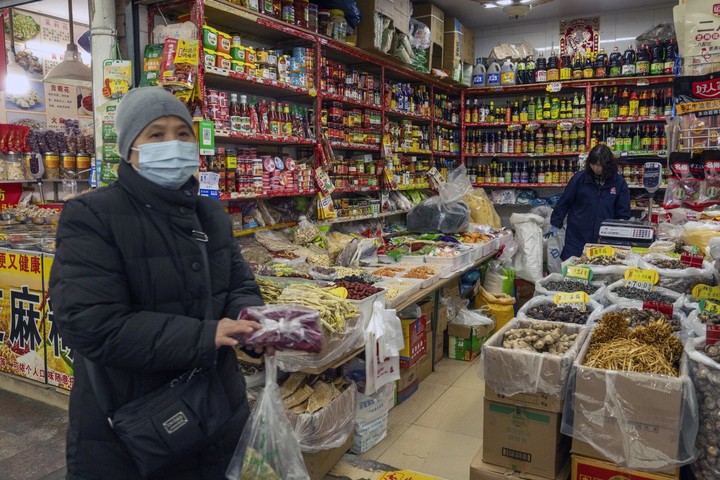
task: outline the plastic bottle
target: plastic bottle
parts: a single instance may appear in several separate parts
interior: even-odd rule
[[[516,76],[515,65],[508,56],[503,64],[501,68],[501,78],[500,85],[516,85]]]
[[[650,56],[647,44],[643,44],[642,47],[637,50],[636,59],[636,74],[639,76],[646,76],[650,74]]]
[[[493,61],[487,69],[486,74],[487,82],[487,86],[498,86],[502,83],[500,81],[501,79],[501,71],[500,67],[496,61]]]
[[[532,55],[527,57],[525,62],[526,66],[525,67],[525,83],[530,84],[535,83],[535,79],[536,65]]]
[[[560,80],[560,70],[559,61],[554,51],[552,51],[547,64],[547,81],[552,82]]]
[[[563,81],[572,79],[572,58],[568,55],[563,55],[560,59],[561,63],[560,72],[560,80]]]
[[[476,58],[476,64],[473,70],[472,75],[472,86],[485,86],[486,82],[486,69],[484,64],[481,58]]]
[[[598,53],[595,60],[595,70],[594,74],[595,78],[605,78],[607,75],[607,65],[608,59],[607,55],[602,47]]]
[[[536,64],[535,77],[535,83],[542,83],[547,82],[547,75],[546,60],[541,52],[539,59],[538,57]]]
[[[676,39],[672,38],[670,41],[665,44],[664,49],[664,57],[663,74],[672,74],[674,69],[675,59],[677,51],[677,46]]]
[[[650,75],[659,75],[663,73],[664,65],[664,50],[659,40],[656,40],[655,44],[651,50],[651,54]]]
[[[521,58],[516,65],[516,84],[524,84],[528,83],[526,79],[526,64],[525,60]]]
[[[634,50],[630,44],[624,53],[623,58],[623,65],[621,71],[623,76],[634,76],[636,72],[636,55]]]
[[[610,54],[609,61],[609,76],[614,78],[621,76],[621,69],[622,57],[617,46],[615,46],[612,53]]]

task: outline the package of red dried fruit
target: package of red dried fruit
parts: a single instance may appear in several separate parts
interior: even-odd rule
[[[284,350],[295,350],[319,353],[322,349],[324,340],[319,313],[314,310],[298,306],[276,305],[268,305],[257,307],[251,307],[244,309],[240,312],[239,319],[254,320],[261,324],[261,328],[250,334],[246,334],[238,338],[242,346],[249,348],[256,348],[273,347]]]

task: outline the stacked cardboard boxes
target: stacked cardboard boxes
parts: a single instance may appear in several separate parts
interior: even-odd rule
[[[383,28],[383,21],[388,20],[392,21],[392,27],[397,31],[408,35],[411,12],[412,8],[409,0],[364,0],[357,3],[360,10],[362,20],[357,30],[358,40],[358,47],[370,51],[379,51]]]
[[[486,383],[484,405],[482,462],[471,467],[471,478],[497,478],[500,469],[518,472],[518,478],[528,478],[539,477],[549,479],[560,478],[563,468],[569,461],[570,438],[561,434],[564,392],[571,366],[586,337],[586,327],[568,324],[564,327],[567,333],[579,333],[574,345],[563,357],[503,348],[502,344],[506,332],[512,329],[525,327],[528,321],[515,319],[487,340],[483,348],[483,362],[481,366]],[[483,463],[496,466],[491,468],[483,468]]]
[[[418,373],[418,365],[422,358],[426,356],[428,349],[427,344],[429,324],[426,315],[422,313],[418,318],[401,319],[405,346],[400,353],[400,379],[397,383],[396,394],[396,404],[400,404],[406,400],[417,391],[420,380]]]
[[[430,63],[430,68],[443,68],[444,30],[444,12],[435,5],[429,4],[415,4],[413,7],[413,18],[427,25],[430,29],[431,46],[428,56]]]

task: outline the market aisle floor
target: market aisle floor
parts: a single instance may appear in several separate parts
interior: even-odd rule
[[[484,385],[477,373],[478,359],[468,363],[445,358],[438,363],[435,371],[419,385],[418,391],[404,403],[392,409],[389,416],[388,436],[379,444],[361,456],[400,469],[406,469],[447,479],[458,480],[468,479],[470,463],[482,445],[482,417]]]

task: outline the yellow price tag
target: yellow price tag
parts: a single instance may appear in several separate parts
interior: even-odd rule
[[[624,276],[627,281],[632,281],[637,282],[648,283],[654,286],[659,280],[659,275],[657,271],[650,269],[640,269],[635,267],[631,267],[626,271]]]
[[[579,292],[563,292],[555,294],[553,298],[555,304],[559,306],[565,305],[573,307],[581,311],[586,311],[586,304],[590,301],[589,295],[585,292]]]
[[[700,309],[701,311],[713,314],[720,314],[720,304],[706,300],[702,300],[700,303]]]
[[[706,299],[715,300],[720,300],[720,286],[711,287],[711,286],[704,284],[699,284],[694,287],[692,291],[692,295],[695,299],[702,300]]]
[[[572,278],[588,282],[592,279],[592,271],[589,267],[584,267],[568,265],[564,269],[564,276],[567,278]]]
[[[601,256],[605,256],[614,257],[616,252],[614,248],[609,246],[605,246],[601,247],[591,247],[587,249],[587,258],[593,258]]]

